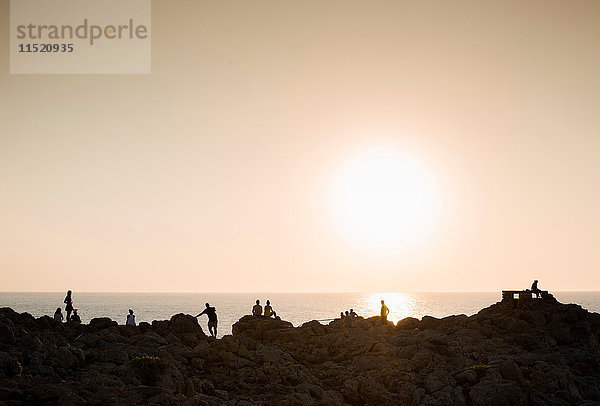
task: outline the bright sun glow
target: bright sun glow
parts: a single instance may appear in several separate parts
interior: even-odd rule
[[[371,294],[368,298],[368,315],[380,315],[381,301],[383,299],[390,312],[387,319],[395,324],[400,320],[413,314],[415,309],[415,299],[410,295],[402,293],[395,293],[390,292],[386,293],[379,293]]]
[[[436,180],[426,166],[409,154],[390,148],[374,148],[358,154],[343,164],[334,177],[330,203],[331,215],[337,227],[346,238],[358,248],[377,253],[395,253],[404,251],[421,241],[430,234],[438,219],[441,206],[439,192]]]

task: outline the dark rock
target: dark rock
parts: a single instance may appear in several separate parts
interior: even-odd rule
[[[0,317],[0,343],[6,344],[10,345],[16,343],[16,339],[14,331],[14,323],[10,320],[4,320]]]
[[[178,314],[173,316],[170,320],[169,325],[170,330],[174,333],[195,333],[202,332],[202,329],[199,324],[197,318],[189,315],[182,314]]]
[[[440,325],[441,321],[440,319],[434,317],[428,316],[424,316],[422,319],[420,324],[421,328],[428,329],[434,329]]]
[[[94,319],[89,325],[63,326],[46,317],[38,318],[0,308],[0,405],[46,404],[71,405],[86,404],[279,405],[511,405],[591,405],[600,403],[600,316],[588,312],[576,305],[562,305],[550,296],[511,304],[501,303],[489,307],[470,317],[462,315],[442,318],[403,319],[396,326],[382,325],[380,317],[360,318],[344,324],[339,319],[325,326],[314,320],[296,328],[287,322],[271,318],[245,316],[233,326],[233,335],[217,340],[206,336],[194,316],[176,314],[170,320],[141,323],[138,327],[120,326],[106,318]]]
[[[411,330],[418,328],[419,328],[420,322],[418,319],[411,317],[407,317],[397,322],[396,326],[398,329]]]
[[[293,328],[291,323],[277,319],[262,317],[244,316],[232,326],[232,329],[234,336],[239,335],[244,335],[260,341],[274,341],[279,335],[281,330]]]
[[[501,374],[504,379],[519,382],[523,381],[523,374],[518,365],[512,359],[506,361],[501,364],[500,369]]]
[[[41,385],[36,385],[29,391],[37,400],[45,402],[58,399],[65,394],[65,390],[57,385],[43,384]]]
[[[469,398],[474,406],[525,406],[528,402],[528,397],[515,382],[510,382],[504,381],[495,383],[486,381],[475,385],[469,392]]]
[[[455,381],[460,385],[470,385],[474,384],[477,380],[477,375],[476,371],[472,368],[470,368],[466,370],[461,372],[454,376]]]
[[[89,326],[93,328],[95,330],[101,330],[113,327],[115,327],[119,324],[115,321],[111,320],[112,319],[105,317],[101,317],[103,318],[95,318],[90,321]]]
[[[164,393],[165,391],[162,387],[141,385],[136,388],[136,391],[144,395],[149,396],[154,396],[159,395]]]

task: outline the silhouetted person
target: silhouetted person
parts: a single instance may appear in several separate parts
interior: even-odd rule
[[[252,315],[255,316],[261,316],[262,314],[262,307],[260,304],[260,300],[257,299],[255,304],[252,309]]]
[[[136,326],[135,317],[134,313],[132,309],[129,309],[129,313],[126,318],[126,325],[135,326]]]
[[[266,304],[264,310],[264,316],[266,317],[270,317],[272,316],[276,318],[277,317],[270,304],[270,301],[268,300],[267,299]]]
[[[345,311],[344,317],[343,320],[343,326],[350,326],[352,322],[353,321],[351,315],[350,317],[349,311]]]
[[[341,313],[340,311],[340,317],[342,321],[345,317],[343,310]]]
[[[66,322],[70,322],[71,320],[71,312],[73,311],[72,298],[72,291],[68,289],[64,302],[66,305],[65,309],[66,313]]]
[[[531,287],[531,292],[535,294],[537,299],[540,295],[541,294],[541,290],[538,288],[537,283],[538,285],[538,280],[534,280],[534,281]]]
[[[194,317],[198,317],[204,314],[208,315],[208,328],[211,335],[216,338],[217,336],[217,325],[218,323],[216,311],[215,307],[210,307],[209,303],[205,303],[206,308],[199,314]],[[213,333],[213,329],[214,327],[214,331]]]
[[[350,313],[349,313],[352,318],[357,318],[358,316],[354,311],[353,309],[350,309]]]
[[[387,317],[389,313],[389,310],[387,306],[385,305],[384,300],[381,300],[381,314],[382,324],[387,324]]]
[[[62,322],[64,318],[60,307],[58,307],[55,312],[53,317],[55,321]]]
[[[73,313],[70,319],[71,322],[74,323],[81,323],[81,321],[80,317],[77,312],[78,312],[78,309],[73,309]]]

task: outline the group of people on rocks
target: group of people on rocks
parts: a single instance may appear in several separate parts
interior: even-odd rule
[[[81,319],[78,313],[78,309],[73,308],[72,291],[68,290],[64,301],[65,305],[66,319],[63,315],[59,306],[54,314],[54,320],[59,322],[76,323],[81,323]],[[217,338],[217,327],[218,321],[215,307],[211,307],[209,303],[205,303],[205,308],[202,312],[195,316],[196,318],[204,315],[208,315],[208,328],[211,336]],[[252,316],[280,319],[273,309],[269,300],[267,300],[263,310],[259,299],[257,299],[255,304],[252,308]],[[353,309],[348,310],[350,311],[340,312],[340,317],[345,325],[350,325],[354,319],[359,317]],[[383,325],[387,324],[387,317],[390,311],[383,300],[381,300],[381,307],[380,316]],[[134,311],[130,308],[126,318],[126,325],[132,326],[136,326]],[[531,288],[531,292],[539,296],[542,291],[537,286],[538,281],[536,279]]]
[[[359,317],[355,311],[351,308],[348,312],[348,310],[340,312],[340,318],[342,321],[344,326],[350,326],[354,320],[359,318]]]
[[[73,314],[69,316],[67,316],[66,320],[64,316],[60,307],[58,307],[55,312],[53,316],[54,320],[61,322],[65,321],[65,322],[70,323],[68,322],[75,323],[81,323],[81,319],[79,315],[78,316],[78,311],[79,310],[75,309],[72,310]],[[71,313],[71,311],[67,311],[67,313]]]
[[[340,318],[345,326],[350,325],[354,319],[360,317],[355,313],[353,309],[348,310],[350,311],[340,312]],[[382,324],[387,324],[387,317],[390,311],[389,309],[385,304],[384,300],[381,300],[381,309],[380,313]]]
[[[350,311],[346,310],[345,312],[340,312],[340,318],[343,320],[347,319],[345,318],[349,318],[353,319],[358,317],[358,316],[354,311],[353,309],[348,310]]]
[[[66,306],[65,307],[66,317],[64,316],[60,307],[57,308],[53,316],[53,319],[60,323],[64,322],[77,324],[81,323],[81,319],[78,313],[78,309],[73,307],[72,292],[71,290],[68,290],[65,298],[63,302]],[[126,317],[126,325],[132,326],[136,326],[135,317],[133,310],[129,308],[129,312]]]
[[[278,319],[278,317],[272,307],[269,300],[266,301],[266,304],[264,308],[264,315],[263,312],[263,308],[260,304],[260,300],[258,299],[257,299],[255,304],[252,308],[252,316],[254,316],[259,317],[257,316],[272,317]]]
[[[205,303],[205,308],[202,312],[195,316],[196,318],[204,315],[208,315],[208,328],[211,335],[216,338],[218,321],[216,310],[216,308],[209,305],[209,303]],[[78,310],[73,307],[72,292],[70,289],[64,299],[66,316],[66,322],[75,323],[81,323],[81,317],[77,314]],[[268,299],[264,308],[264,317],[273,317],[279,319],[272,307]],[[252,311],[252,316],[263,316],[263,309],[260,304],[260,300],[257,299]],[[126,318],[126,325],[132,326],[136,326],[134,311],[130,308]],[[54,315],[54,320],[61,322],[65,321],[61,308],[59,306]]]
[[[66,314],[66,318],[63,316],[61,308],[59,306],[56,310],[53,317],[56,321],[60,322],[64,321],[68,323],[81,323],[81,319],[78,314],[78,310],[73,307],[72,295],[72,291],[68,290],[65,298],[63,302],[66,304],[65,309]]]
[[[218,320],[216,310],[216,308],[209,305],[209,303],[205,303],[205,308],[202,312],[195,316],[196,318],[206,314],[208,318],[208,328],[211,335],[216,338],[217,336],[217,330]],[[264,314],[263,312],[263,308],[260,304],[260,300],[258,298],[255,304],[252,309],[252,316],[259,317],[273,317],[279,319],[272,307],[268,299],[264,308]]]

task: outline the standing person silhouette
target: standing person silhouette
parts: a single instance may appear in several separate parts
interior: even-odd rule
[[[72,291],[68,289],[64,302],[66,305],[65,309],[66,313],[66,321],[67,323],[71,321],[71,312],[73,311],[72,298]]]
[[[261,316],[262,314],[262,307],[260,304],[260,300],[257,299],[255,304],[252,309],[252,315],[255,316]]]
[[[387,317],[389,313],[389,310],[387,306],[385,305],[384,300],[381,300],[381,313],[382,324],[386,325],[387,323]]]
[[[199,314],[194,317],[198,317],[204,314],[208,315],[208,328],[211,335],[212,336],[216,338],[217,336],[217,325],[218,323],[216,311],[215,307],[211,307],[209,303],[205,303],[206,308]],[[214,328],[214,333],[213,331]]]
[[[540,297],[541,291],[538,287],[538,280],[534,280],[534,281],[531,287],[531,292],[535,294],[537,299],[538,298]]]

